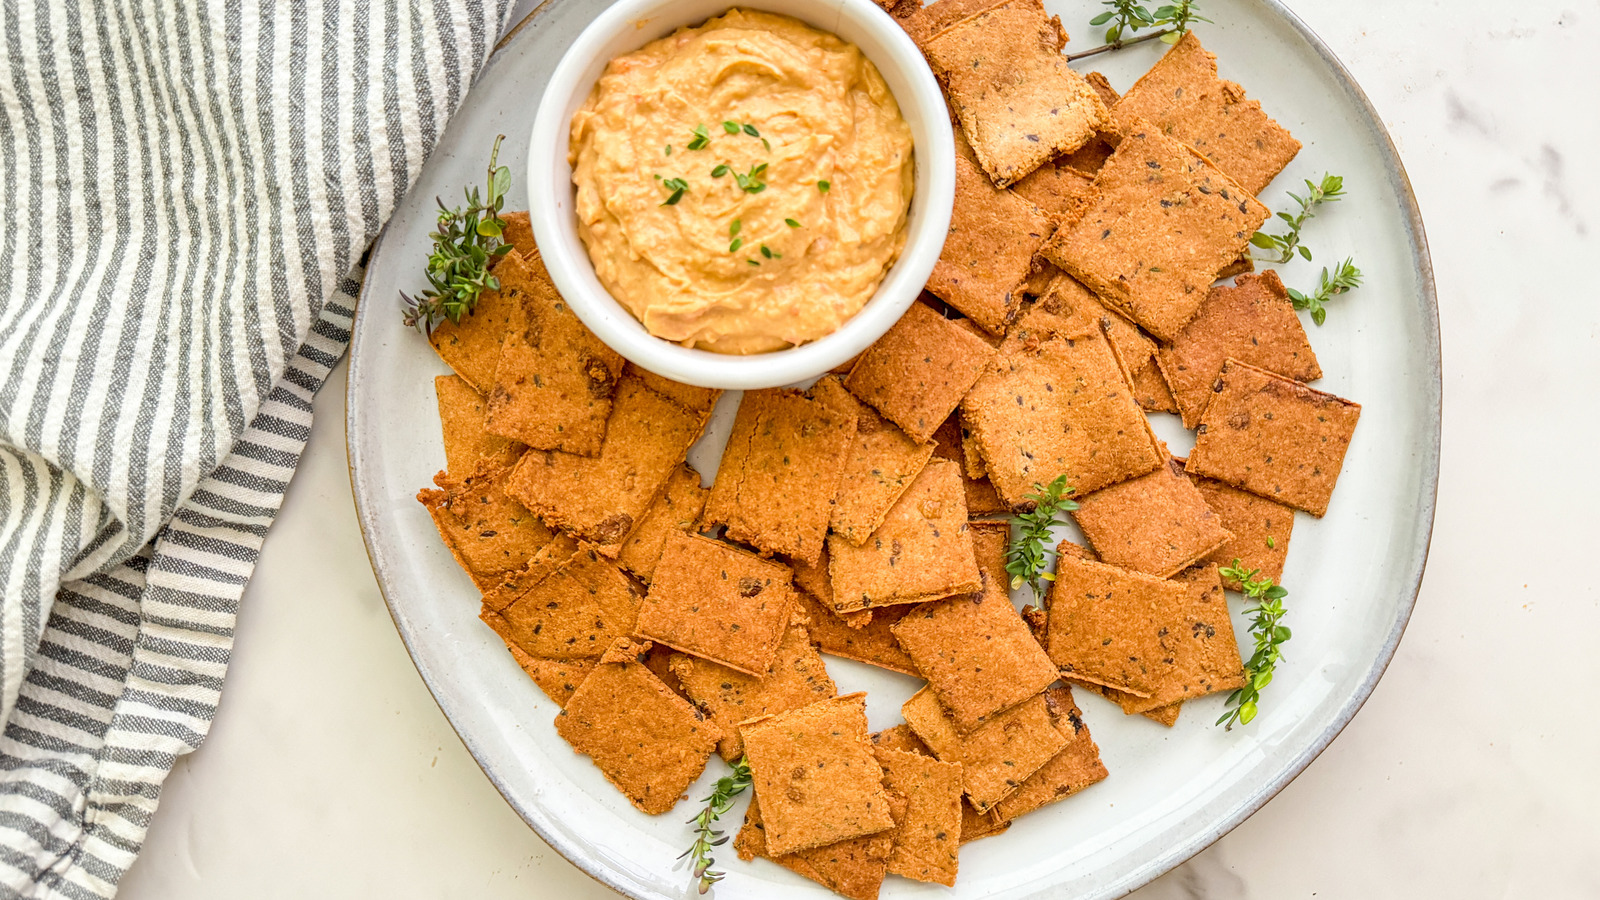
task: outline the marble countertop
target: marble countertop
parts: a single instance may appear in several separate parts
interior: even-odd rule
[[[1351,725],[1305,773],[1243,825],[1186,864],[1133,895],[1136,899],[1227,898],[1599,898],[1600,729],[1573,690],[1600,684],[1600,589],[1578,564],[1600,548],[1600,469],[1584,456],[1600,442],[1600,310],[1591,265],[1600,260],[1600,101],[1600,0],[1441,3],[1416,0],[1296,0],[1291,5],[1330,44],[1371,96],[1405,160],[1425,218],[1437,276],[1445,370],[1443,464],[1431,559],[1413,619],[1386,676]],[[222,707],[205,747],[177,764],[141,857],[122,884],[123,900],[297,897],[474,898],[615,897],[548,848],[506,804],[467,753],[414,670],[380,597],[357,528],[344,452],[344,365],[317,398],[312,440],[245,596]]]

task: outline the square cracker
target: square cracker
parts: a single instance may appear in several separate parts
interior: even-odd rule
[[[962,821],[960,841],[962,845],[972,841],[997,835],[1007,830],[1010,826],[1010,822],[1000,820],[997,810],[993,809],[982,813],[978,812],[968,800],[962,802]]]
[[[697,532],[708,492],[702,485],[699,473],[685,463],[673,471],[660,495],[656,497],[620,547],[617,558],[619,565],[647,583],[651,580],[655,569],[661,558],[664,544],[668,536],[673,532],[692,533]]]
[[[531,656],[558,659],[597,657],[613,642],[632,633],[642,600],[634,583],[609,560],[590,547],[580,547],[564,559],[553,556],[512,577],[485,598],[484,620],[507,640],[516,644]],[[489,617],[499,618],[504,626]]]
[[[1220,372],[1212,396],[1198,428],[1195,446],[1188,459],[1187,470],[1320,516],[1325,513],[1360,413],[1360,405],[1229,358]]]
[[[1034,11],[1042,15],[1044,11],[1041,0],[937,0],[906,16],[903,26],[916,44],[926,52],[926,46],[929,41],[958,24],[984,12],[1002,6]],[[1048,20],[1055,32],[1054,47],[1058,52],[1066,45],[1068,38],[1060,23],[1059,16],[1053,16]]]
[[[1035,256],[1056,226],[1051,216],[1022,196],[996,187],[972,156],[972,151],[957,133],[956,186],[950,226],[939,257],[925,289],[990,333],[1003,335],[1021,300],[1022,286],[1033,267]]]
[[[769,853],[766,840],[766,826],[761,814],[759,798],[752,797],[747,808],[744,822],[734,839],[733,846],[740,859],[747,861],[760,857],[766,858],[851,900],[877,900],[894,846],[894,831],[884,831],[814,848],[776,856]],[[891,794],[891,805],[895,799]]]
[[[892,421],[918,442],[927,442],[960,402],[963,396],[995,357],[995,350],[988,343],[922,303],[913,303],[904,316],[864,353],[843,384],[848,390]]]
[[[1294,523],[1294,508],[1238,489],[1217,480],[1190,475],[1206,502],[1235,537],[1201,561],[1230,568],[1237,559],[1247,569],[1257,569],[1276,584],[1281,581]],[[1224,577],[1224,586],[1232,590],[1243,590],[1238,579]]]
[[[489,459],[494,465],[511,467],[527,448],[520,443],[485,431],[484,422],[487,406],[482,397],[459,375],[435,377],[436,395],[446,461],[446,471],[458,479],[470,474],[480,459]]]
[[[893,627],[893,632],[959,730],[968,733],[1001,712],[1038,694],[1057,679],[1057,671],[1011,603],[1004,563],[1010,528],[1002,524],[998,529],[973,526],[975,549],[984,561],[984,592],[950,597],[917,606]]]
[[[741,729],[755,793],[762,803],[769,852],[780,855],[884,831],[894,826],[882,780],[883,772],[872,752],[868,735],[864,693],[853,693],[744,723]]]
[[[1092,173],[1082,171],[1059,158],[1045,163],[1009,188],[1012,192],[1026,199],[1045,212],[1057,218],[1076,216],[1076,210],[1091,196],[1094,177]]]
[[[1067,745],[1048,762],[1025,780],[1019,789],[997,805],[996,811],[1000,817],[1008,822],[1048,804],[1058,801],[1106,778],[1108,774],[1097,747],[1081,717],[1081,712],[1075,704],[1070,687],[1064,685],[1048,689],[1044,695],[1047,711],[1053,725],[1066,741]]]
[[[429,332],[429,342],[443,361],[481,395],[488,396],[492,390],[502,339],[512,327],[520,326],[521,304],[517,299],[499,291],[484,291],[471,310],[458,324],[444,319]],[[502,256],[495,267],[500,269],[523,264],[523,260],[515,249]]]
[[[520,304],[521,314],[502,339],[492,390],[488,394],[487,430],[538,449],[559,450],[593,457],[599,453],[612,404],[611,400],[623,367],[623,358],[588,330],[558,293],[538,258],[527,264],[514,253],[494,271],[501,284],[499,294]]]
[[[530,655],[514,642],[504,619],[486,608],[479,617],[496,632],[517,664],[544,693],[560,707],[564,707],[578,686],[599,663],[599,657],[557,659]]]
[[[689,410],[647,387],[638,379],[626,376],[619,384],[601,452],[596,458],[551,451],[530,451],[522,457],[508,484],[508,490],[547,524],[595,544],[602,552],[614,557],[687,454],[689,447],[698,439],[711,412],[711,405]]]
[[[1101,561],[1161,578],[1169,578],[1225,545],[1233,536],[1185,474],[1182,465],[1169,457],[1164,465],[1150,473],[1088,495],[1079,500],[1079,508],[1071,514]]]
[[[1023,506],[1038,487],[1065,473],[1068,485],[1085,494],[1152,471],[1163,461],[1142,410],[1138,407],[1110,345],[1102,335],[1093,333],[1084,336],[1029,340],[1003,349],[998,363],[976,383],[963,402],[964,419],[972,426],[993,484],[1002,500],[1013,508]]]
[[[880,528],[859,548],[835,535],[828,537],[829,569],[835,612],[844,613],[876,607],[920,602],[957,593],[971,593],[981,588],[968,522],[960,465],[942,459],[931,460],[890,510]]]
[[[803,625],[794,624],[786,631],[768,670],[756,677],[707,660],[679,654],[672,657],[671,667],[689,698],[723,730],[724,736],[718,747],[720,755],[731,763],[743,756],[743,742],[738,732],[738,724],[751,718],[798,708],[836,695],[836,688]]]
[[[941,761],[918,752],[890,749],[879,744],[874,751],[884,773],[883,781],[886,789],[907,798],[905,815],[896,817],[893,850],[887,871],[913,880],[954,886],[957,874],[962,815],[962,770],[960,765]]]
[[[1159,358],[1162,371],[1171,388],[1186,428],[1197,427],[1225,358],[1229,357],[1299,382],[1314,381],[1323,374],[1297,314],[1276,271],[1268,270],[1258,275],[1238,276],[1234,286],[1214,285],[1193,319],[1174,337],[1170,346],[1161,349]]]
[[[1087,285],[1104,301],[1162,340],[1171,340],[1198,309],[1218,271],[1238,257],[1270,211],[1196,152],[1144,122],[1125,133],[1119,146],[1096,175],[1094,193],[1077,218],[1065,221],[1041,251],[1045,257]]]
[[[866,541],[882,522],[892,505],[909,486],[931,457],[934,449],[933,444],[920,442],[849,394],[837,376],[825,376],[813,386],[812,393],[853,409],[856,417],[855,434],[843,464],[838,494],[831,518],[831,530],[848,541],[858,546]]]
[[[802,589],[799,593],[800,607],[809,618],[808,633],[821,652],[913,676],[918,674],[914,664],[892,635],[892,626],[911,606],[891,607],[867,612],[867,622],[858,627],[850,624],[814,595]]]
[[[992,718],[990,722],[964,735],[946,715],[932,691],[923,687],[902,706],[902,712],[911,727],[941,761],[959,763],[962,767],[963,789],[977,813],[987,813],[1000,801],[1018,789],[1024,780],[1045,764],[1065,747],[1067,742],[1052,724],[1044,696],[1040,694]]]
[[[856,432],[853,407],[790,389],[749,390],[742,397],[704,512],[704,523],[726,525],[728,537],[766,551],[813,563],[820,554],[833,512],[841,477],[841,460],[845,458]]]
[[[504,575],[521,570],[537,551],[551,542],[555,536],[537,517],[506,491],[514,470],[491,460],[482,460],[465,477],[457,478],[441,471],[433,479],[439,489],[422,489],[416,497],[427,509],[452,555],[481,591],[490,591]]]
[[[1263,111],[1258,101],[1247,100],[1240,85],[1218,78],[1216,57],[1202,47],[1199,38],[1190,30],[1110,109],[1116,127],[1126,127],[1145,119],[1170,136],[1195,148],[1251,194],[1258,194],[1295,156],[1302,145]]]
[[[1056,41],[1059,33],[1040,8],[1014,2],[993,8],[958,23],[927,41],[923,49],[935,74],[944,85],[963,132],[981,164],[996,185],[1005,187],[1024,177],[1053,156],[1082,148],[1107,122],[1108,113],[1096,90],[1066,62]]]
[[[578,752],[588,756],[605,777],[642,811],[654,815],[669,811],[703,771],[720,735],[718,728],[657,678],[640,660],[651,646],[621,639],[607,649],[592,672],[579,685],[555,720],[556,732]]]
[[[789,623],[795,600],[790,568],[716,540],[691,534],[673,533],[666,538],[661,559],[639,612],[637,635],[759,678],[766,675]]]

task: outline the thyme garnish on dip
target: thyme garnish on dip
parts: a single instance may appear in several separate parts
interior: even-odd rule
[[[445,318],[458,325],[463,315],[470,313],[484,290],[499,290],[499,282],[489,270],[494,259],[512,249],[504,240],[504,221],[499,217],[510,182],[510,168],[497,165],[498,152],[505,135],[498,135],[494,143],[488,167],[486,194],[481,198],[476,187],[464,190],[467,207],[450,209],[437,199],[440,210],[437,230],[429,235],[435,243],[426,268],[429,286],[413,297],[401,292],[404,324],[427,333]]]

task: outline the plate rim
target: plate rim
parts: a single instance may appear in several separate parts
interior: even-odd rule
[[[1435,278],[1422,215],[1405,166],[1387,128],[1364,90],[1326,42],[1281,0],[1254,0],[1267,14],[1278,17],[1310,46],[1361,114],[1362,122],[1387,167],[1387,174],[1402,205],[1403,221],[1420,292],[1423,336],[1429,356],[1423,381],[1431,396],[1426,398],[1432,440],[1424,449],[1418,507],[1424,512],[1417,518],[1409,567],[1411,589],[1368,671],[1328,726],[1296,756],[1278,777],[1260,786],[1249,799],[1222,816],[1220,820],[1136,869],[1088,900],[1111,900],[1131,894],[1205,850],[1258,811],[1298,777],[1339,736],[1365,704],[1390,665],[1413,614],[1426,569],[1436,515],[1442,432],[1442,352]],[[357,391],[363,318],[377,301],[368,301],[370,279],[363,279],[352,324],[344,422],[348,473],[364,549],[389,616],[430,696],[473,760],[502,798],[547,845],[599,884],[625,896],[632,896],[621,880],[582,847],[550,828],[543,813],[515,800],[503,780],[484,764],[475,741],[459,728],[431,674],[417,665],[412,634],[403,626],[387,587],[386,568],[372,537],[378,512],[365,501],[361,445],[353,439],[354,424],[364,408]],[[473,83],[483,78],[529,25],[560,0],[543,0],[500,38]],[[378,264],[388,226],[387,221],[367,252],[367,269]]]

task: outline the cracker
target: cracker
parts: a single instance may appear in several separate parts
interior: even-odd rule
[[[1024,505],[1038,487],[1065,473],[1069,485],[1082,495],[1153,471],[1162,461],[1142,410],[1134,401],[1115,356],[1103,335],[1021,342],[1004,349],[997,364],[977,382],[963,402],[963,412],[978,441],[991,480],[1001,499],[1014,508]]]
[[[578,686],[598,664],[599,657],[560,659],[531,656],[513,641],[504,619],[495,613],[485,610],[479,617],[494,630],[504,643],[508,651],[519,666],[542,691],[560,707],[564,707]]]
[[[962,453],[963,470],[966,477],[969,481],[976,481],[987,477],[987,470],[981,455],[981,450],[972,434],[971,428],[966,424],[962,415],[959,412],[955,414],[962,420],[960,428],[962,437],[961,445]]]
[[[1207,503],[1234,537],[1202,561],[1230,568],[1237,559],[1247,570],[1256,569],[1276,584],[1281,582],[1294,523],[1293,508],[1233,487],[1213,479],[1190,475]],[[1238,579],[1224,577],[1226,588],[1243,591]]]
[[[1085,73],[1085,79],[1096,92],[1109,111],[1122,97],[1111,84],[1103,73],[1096,71]]]
[[[902,712],[911,727],[940,760],[962,765],[963,790],[977,812],[986,813],[1065,747],[1066,741],[1051,723],[1044,696],[1040,694],[992,718],[990,722],[964,735],[945,714],[931,689],[922,688],[902,706]]]
[[[826,376],[812,387],[813,396],[827,396],[831,402],[847,405],[855,414],[855,434],[843,463],[838,493],[831,519],[831,530],[857,547],[866,541],[881,523],[893,504],[910,485],[932,455],[934,446],[914,439],[868,406],[859,402],[845,390],[839,377]]]
[[[1009,515],[1010,509],[999,498],[987,476],[975,479],[968,477],[963,471],[963,490],[967,505],[969,520],[998,515]],[[952,416],[935,434],[934,456],[953,461],[966,468],[968,447],[962,433],[964,429],[959,423],[959,413]],[[981,452],[973,441],[972,451],[981,463]]]
[[[1138,120],[1146,120],[1171,137],[1194,147],[1247,191],[1257,195],[1298,153],[1301,144],[1264,112],[1257,101],[1247,99],[1240,85],[1218,78],[1216,57],[1202,47],[1199,38],[1190,30],[1138,80],[1110,111],[1117,127],[1135,127]]]
[[[1187,429],[1197,427],[1225,358],[1231,358],[1300,382],[1317,380],[1322,374],[1318,361],[1278,274],[1270,269],[1260,275],[1240,275],[1234,286],[1214,285],[1194,317],[1159,354],[1160,364]]]
[[[906,723],[902,723],[869,735],[876,751],[903,751],[932,756],[932,752]]]
[[[541,255],[532,230],[529,211],[520,211],[516,212],[503,212],[498,215],[504,224],[502,240],[511,245],[516,252],[526,260],[530,260]],[[494,268],[498,267],[504,256],[495,259]]]
[[[678,532],[667,535],[660,562],[638,614],[637,635],[759,678],[768,672],[793,610],[795,599],[790,568],[713,539]]]
[[[1094,193],[1077,218],[1063,223],[1041,251],[1051,261],[1084,283],[1108,304],[1162,340],[1171,340],[1198,309],[1217,271],[1240,255],[1251,236],[1269,216],[1269,210],[1190,148],[1145,124],[1128,130],[1117,149],[1096,175]]]
[[[510,579],[485,598],[484,620],[494,615],[504,621],[504,628],[489,622],[508,641],[516,644],[531,656],[558,659],[570,659],[599,656],[612,642],[633,632],[642,597],[632,581],[592,547],[581,547],[564,559],[552,558],[548,566],[534,566]]]
[[[864,693],[853,693],[744,723],[741,727],[755,795],[762,801],[768,851],[780,855],[884,831],[894,826],[887,795],[881,781],[883,773],[872,752],[867,730]]]
[[[971,805],[970,801],[964,800],[962,804],[962,821],[960,843],[964,845],[972,841],[997,835],[1007,830],[1010,826],[1010,822],[1000,820],[997,811],[992,809],[981,814]]]
[[[1170,728],[1174,726],[1180,715],[1182,703],[1176,703],[1140,713],[1144,717]]]
[[[471,310],[458,324],[445,319],[431,329],[428,340],[439,356],[459,376],[481,395],[488,396],[492,390],[502,339],[513,326],[520,326],[521,306],[517,300],[499,291],[483,291]],[[495,269],[506,270],[525,265],[522,256],[513,249],[499,260]]]
[[[970,593],[981,588],[969,530],[961,471],[957,464],[944,460],[931,460],[890,510],[881,526],[862,547],[853,546],[836,535],[828,537],[829,568],[835,612],[845,613],[868,608],[920,602],[957,593]]]
[[[1044,10],[1040,0],[938,0],[909,15],[902,25],[913,39],[925,52],[927,42],[965,20],[997,7],[1004,6],[1035,11],[1042,15]],[[1048,20],[1056,33],[1055,49],[1059,52],[1067,43],[1067,36],[1056,15]]]
[[[733,846],[740,859],[747,861],[764,857],[851,900],[877,900],[893,849],[894,831],[885,831],[779,856],[772,856],[767,849],[765,823],[762,817],[758,798],[752,797],[748,805],[744,822],[734,839]]]
[[[648,388],[637,378],[623,377],[613,400],[612,414],[599,456],[587,457],[551,451],[531,451],[524,455],[512,475],[507,490],[549,525],[595,544],[602,552],[615,557],[629,533],[642,518],[702,432],[711,407],[686,409]]]
[[[1254,260],[1246,249],[1241,255],[1218,271],[1214,277],[1215,280],[1221,280],[1254,271]]]
[[[962,771],[960,765],[944,762],[920,753],[886,748],[880,745],[873,750],[884,772],[883,783],[889,791],[903,795],[907,802],[904,816],[897,816],[892,852],[887,871],[914,880],[954,886],[957,874],[962,815]]]
[[[963,396],[995,356],[994,348],[926,305],[914,302],[905,315],[865,352],[843,384],[853,395],[875,408],[919,443],[928,441],[961,401]]]
[[[1053,725],[1066,741],[1066,746],[1049,761],[1025,780],[1019,789],[996,805],[996,813],[1007,822],[1051,803],[1058,801],[1106,778],[1108,772],[1101,759],[1099,751],[1073,700],[1071,688],[1063,685],[1049,689],[1044,695],[1047,711]]]
[[[1325,513],[1361,410],[1359,405],[1230,358],[1225,361],[1197,431],[1196,444],[1188,459],[1187,470],[1320,516]]]
[[[1155,358],[1151,357],[1141,366],[1132,372],[1132,383],[1135,399],[1145,411],[1179,414],[1180,410]]]
[[[770,553],[776,553],[813,563],[820,554],[833,511],[841,477],[841,463],[854,439],[856,425],[852,409],[792,389],[746,391],[741,402],[705,508],[704,523],[726,525],[728,537]]]
[[[998,6],[958,23],[927,41],[923,49],[934,72],[944,86],[965,136],[985,170],[997,186],[1006,187],[1027,175],[1051,157],[1083,147],[1108,121],[1107,109],[1093,87],[1067,64],[1056,41],[1060,34],[1040,9],[1017,3]]]
[[[891,627],[911,606],[890,607],[868,612],[868,621],[860,626],[852,626],[811,593],[802,590],[799,594],[800,607],[810,619],[808,626],[809,635],[823,653],[848,659],[913,676],[917,675],[917,669],[894,638]]]
[[[795,624],[787,630],[779,645],[769,669],[757,677],[706,660],[679,654],[672,657],[671,670],[678,678],[686,694],[723,730],[724,736],[718,748],[723,758],[731,763],[743,755],[743,742],[738,733],[738,724],[748,719],[797,708],[836,695],[836,688],[803,625]]]
[[[1056,226],[1051,216],[1020,195],[996,187],[977,163],[965,141],[956,134],[956,188],[949,229],[939,257],[925,288],[991,334],[1003,334],[1021,299],[1021,287],[1033,267],[1033,259]]]
[[[641,519],[628,535],[619,550],[617,560],[622,567],[647,583],[651,580],[655,569],[661,558],[663,546],[670,533],[695,533],[709,492],[701,484],[701,476],[691,467],[684,463],[672,472],[662,492],[650,505]]]
[[[874,3],[887,12],[898,22],[903,22],[920,11],[923,7],[921,0],[874,0]]]
[[[555,536],[531,512],[506,491],[514,470],[491,460],[481,460],[467,476],[458,479],[442,471],[433,478],[439,490],[422,489],[416,497],[427,509],[452,555],[481,591],[489,591],[504,576],[522,569],[538,550],[551,542]]]
[[[1094,177],[1092,171],[1085,172],[1068,163],[1064,157],[1045,163],[1028,175],[1011,186],[1011,190],[1052,216],[1075,218],[1075,211],[1091,196]],[[1096,139],[1091,145],[1105,146]],[[1110,148],[1106,146],[1105,151],[1109,157]]]
[[[1057,670],[1011,604],[1004,562],[1010,527],[1002,524],[998,528],[973,526],[975,550],[983,561],[983,593],[950,597],[917,606],[894,626],[893,632],[959,731],[968,733],[998,714],[1039,693],[1057,679]]]
[[[435,387],[446,461],[446,471],[458,478],[469,475],[480,459],[488,459],[495,465],[508,467],[514,464],[525,450],[525,445],[484,431],[484,419],[487,407],[482,397],[459,375],[435,377]]]
[[[1072,516],[1102,561],[1161,578],[1169,578],[1224,546],[1233,536],[1185,474],[1182,465],[1169,457],[1164,465],[1150,473],[1083,497]]]
[[[665,397],[684,409],[693,411],[710,410],[714,407],[722,393],[719,389],[699,387],[682,383],[656,374],[629,362],[624,366],[624,375],[636,379],[646,387]]]
[[[670,810],[704,769],[720,735],[719,729],[658,679],[639,659],[651,646],[622,639],[607,649],[592,672],[582,681],[555,720],[556,731],[577,752],[589,756],[603,775],[643,812],[654,815]]]
[[[540,262],[524,265],[518,256],[496,267],[501,296],[513,298],[521,305],[520,321],[503,336],[484,426],[491,432],[538,449],[557,450],[589,456],[599,454],[612,404],[612,397],[623,367],[623,358],[590,332],[557,292]]]

